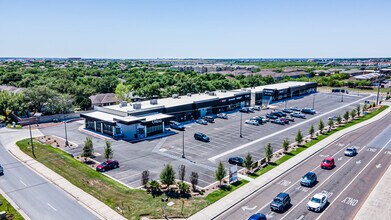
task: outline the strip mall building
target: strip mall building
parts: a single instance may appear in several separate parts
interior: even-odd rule
[[[185,96],[180,96],[174,95],[170,98],[154,99],[145,101],[129,103],[123,102],[119,104],[101,107],[93,107],[97,111],[80,115],[85,119],[85,128],[91,130],[114,137],[130,140],[135,139],[142,139],[156,134],[165,133],[165,127],[171,120],[180,121],[186,121],[200,118],[207,115],[211,115],[229,111],[247,106],[262,105],[266,105],[274,101],[310,94],[316,92],[317,84],[310,82],[285,82],[287,83],[274,84],[250,88],[227,91],[218,91],[194,94],[189,94]]]

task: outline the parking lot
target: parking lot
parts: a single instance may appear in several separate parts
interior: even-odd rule
[[[271,143],[274,151],[280,150],[284,138],[289,138],[292,142],[299,128],[306,136],[312,123],[316,129],[320,118],[327,124],[327,118],[336,115],[342,115],[345,111],[355,108],[357,104],[363,104],[365,100],[374,100],[373,96],[363,95],[344,95],[341,103],[341,94],[318,93],[314,95],[289,100],[285,102],[274,103],[271,105],[277,109],[295,106],[301,108],[314,106],[318,113],[314,115],[307,115],[306,119],[295,118],[295,122],[285,125],[273,124],[269,122],[259,126],[244,124],[245,120],[260,115],[265,115],[274,109],[258,111],[251,113],[241,113],[237,111],[228,113],[228,119],[215,118],[215,122],[204,125],[190,122],[186,124],[186,130],[184,134],[184,144],[185,158],[182,158],[183,144],[183,133],[177,130],[177,134],[153,140],[134,143],[123,141],[113,141],[114,156],[120,163],[120,168],[105,173],[112,177],[132,187],[137,187],[141,185],[141,172],[148,169],[152,179],[159,179],[159,174],[164,164],[170,162],[175,169],[182,164],[186,165],[186,181],[192,171],[199,173],[199,186],[206,187],[214,182],[214,170],[218,161],[222,161],[228,169],[228,158],[232,156],[239,156],[244,157],[249,151],[255,160],[257,160],[264,157],[264,147],[267,143]],[[87,135],[79,131],[80,122],[73,122],[68,124],[68,136],[69,140],[81,145]],[[63,128],[59,127],[40,129],[45,134],[52,134],[62,137],[64,133]],[[103,153],[104,142],[102,139],[93,137],[95,152]],[[194,139],[194,132],[201,132],[209,136],[211,142],[202,142]],[[240,126],[242,120],[242,139],[240,135]],[[99,156],[97,160],[103,160]]]

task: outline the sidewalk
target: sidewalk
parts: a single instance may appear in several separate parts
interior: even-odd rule
[[[222,212],[230,208],[235,205],[239,202],[255,193],[258,189],[262,188],[275,179],[282,175],[286,172],[292,169],[304,161],[309,157],[315,154],[321,150],[325,147],[341,138],[348,133],[373,122],[380,119],[386,115],[391,112],[391,108],[388,108],[382,112],[369,120],[363,122],[350,127],[338,132],[323,140],[302,152],[298,155],[292,158],[278,166],[272,170],[257,178],[243,186],[239,189],[229,194],[223,198],[212,204],[190,217],[191,220],[196,220],[213,219]],[[382,103],[386,105],[390,105],[390,103]]]
[[[369,219],[384,220],[389,220],[391,217],[391,206],[390,202],[391,194],[391,166],[389,166],[387,170],[383,176],[368,197],[359,211],[355,216],[354,220],[365,220]]]
[[[45,166],[24,153],[15,145],[16,141],[11,142],[7,142],[9,143],[7,147],[9,152],[15,157],[38,174],[50,182],[54,184],[67,193],[72,196],[83,206],[89,210],[96,215],[99,219],[118,220],[122,220],[126,219],[114,210],[109,207],[105,204],[94,197],[75,186],[61,176]],[[34,136],[38,136],[37,132],[34,132]]]

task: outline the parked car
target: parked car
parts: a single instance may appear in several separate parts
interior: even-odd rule
[[[270,119],[264,116],[259,116],[259,118],[263,118],[262,119],[265,123],[270,121]]]
[[[252,107],[248,107],[248,111],[252,113],[254,112],[254,108]]]
[[[313,172],[308,172],[301,178],[300,183],[303,186],[307,186],[309,187],[314,185],[315,184],[316,184],[317,179],[317,175]]]
[[[286,115],[286,114],[280,111],[274,111],[276,112],[272,112],[271,114],[276,116],[279,117],[285,117]]]
[[[288,209],[291,203],[291,200],[289,194],[284,192],[281,192],[274,198],[270,205],[271,210],[274,211],[283,212]]]
[[[228,115],[224,113],[220,113],[216,115],[217,118],[226,119],[228,119]]]
[[[301,109],[297,107],[290,107],[289,109],[293,111],[299,111],[300,113]]]
[[[291,114],[292,117],[301,118],[305,119],[307,117],[305,115],[301,113],[296,112]]]
[[[259,124],[258,120],[252,119],[248,120],[245,120],[245,123],[248,124],[259,126]]]
[[[200,119],[196,120],[196,123],[204,125],[207,125],[209,123],[205,120],[203,119]]]
[[[260,116],[256,116],[256,117],[251,118],[256,120],[261,124],[263,124],[267,122],[268,120],[264,117]]]
[[[273,119],[269,122],[282,125],[285,125],[285,122],[279,119]]]
[[[278,119],[278,117],[274,115],[270,114],[268,114],[267,113],[266,118],[273,119]]]
[[[229,164],[237,165],[242,166],[243,166],[243,165],[245,161],[242,157],[236,156],[234,157],[230,157],[228,160]]]
[[[293,113],[293,110],[286,108],[287,109],[283,109],[282,112],[287,113]]]
[[[294,122],[295,121],[294,118],[290,116],[286,116],[285,119],[287,119],[289,121]]]
[[[205,142],[209,142],[210,140],[208,136],[200,132],[196,132],[194,135],[195,140],[197,140]]]
[[[336,121],[338,117],[336,116],[332,116],[327,118],[329,119],[327,120],[331,120]]]
[[[119,168],[119,162],[116,160],[108,160],[100,164],[96,167],[96,171],[103,172],[107,171],[112,169]]]
[[[351,156],[351,157],[356,155],[357,154],[357,150],[356,147],[349,147],[344,151],[344,155],[347,156]]]
[[[285,123],[285,124],[289,124],[289,120],[285,119],[287,118],[282,117],[279,119]]]
[[[0,175],[4,175],[4,170],[1,164],[0,165]]]
[[[321,168],[326,169],[332,169],[335,165],[334,158],[330,157],[326,158],[322,161],[321,166]]]
[[[203,119],[210,123],[214,123],[214,118],[211,116],[204,116]]]
[[[266,216],[264,214],[260,213],[255,213],[257,214],[252,214],[254,215],[250,216],[248,220],[267,220]]]
[[[254,110],[259,111],[261,111],[262,107],[261,109],[261,106],[254,106]]]
[[[328,202],[328,198],[326,194],[321,193],[317,193],[311,198],[307,204],[307,208],[312,211],[319,212],[323,210]]]
[[[181,131],[185,130],[185,127],[180,123],[176,121],[171,121],[170,124],[170,128],[177,130],[181,130]]]
[[[248,108],[249,107],[244,107],[240,109],[240,112],[247,113],[249,113],[250,112]]]
[[[311,114],[312,115],[316,113],[316,111],[314,109],[310,108],[304,108],[300,111],[303,113],[307,114]]]

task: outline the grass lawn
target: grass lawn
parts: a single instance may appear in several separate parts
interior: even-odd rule
[[[64,152],[49,145],[43,145],[34,141],[35,153],[37,160],[63,177],[76,186],[103,202],[114,210],[117,204],[125,206],[124,216],[129,219],[140,219],[141,216],[147,216],[153,218],[163,218],[163,204],[160,200],[165,194],[154,197],[144,191],[135,189],[130,189],[99,173],[73,158]],[[238,184],[230,186],[223,189],[216,190],[205,197],[184,198],[176,197],[169,197],[169,201],[176,203],[171,207],[167,207],[167,214],[170,218],[179,217],[188,217],[228,194],[248,182],[243,180]],[[29,140],[25,139],[17,142],[17,144],[22,151],[31,156],[32,156]],[[183,213],[181,211],[183,203]],[[140,182],[141,180],[141,171],[140,173]]]
[[[6,211],[7,215],[13,215],[13,219],[16,220],[22,220],[24,219],[13,207],[0,193],[0,200],[2,204],[0,207],[0,211]]]
[[[273,163],[268,164],[267,166],[261,169],[260,169],[254,173],[249,175],[249,177],[256,178],[260,176],[286,161],[300,153],[306,149],[314,145],[322,140],[339,131],[369,119],[375,116],[383,111],[389,107],[390,106],[383,106],[379,109],[374,111],[367,114],[363,117],[360,117],[359,119],[351,121],[342,126],[339,127],[327,133],[318,136],[309,142],[305,144],[300,146],[294,150],[288,153]]]

